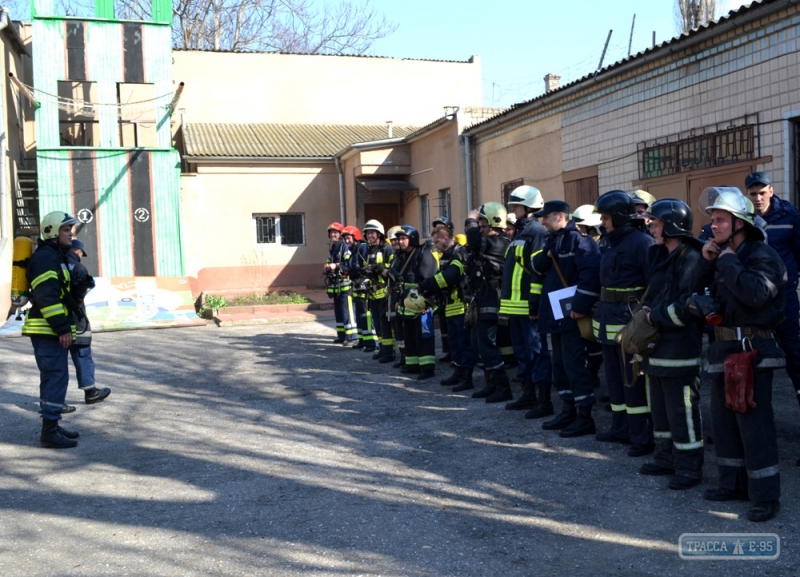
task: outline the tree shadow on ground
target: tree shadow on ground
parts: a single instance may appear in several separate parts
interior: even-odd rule
[[[0,389],[0,442],[5,446],[0,497],[5,513],[20,519],[57,513],[63,523],[88,522],[213,540],[219,554],[237,562],[316,574],[479,575],[589,569],[599,551],[606,551],[616,564],[594,573],[657,574],[678,561],[674,546],[681,532],[734,532],[753,529],[734,518],[744,510],[741,504],[705,507],[698,492],[668,493],[659,480],[634,475],[640,461],[629,459],[616,447],[602,447],[589,438],[565,441],[498,407],[449,393],[434,380],[418,383],[358,351],[330,344],[327,336],[303,334],[296,327],[282,334],[204,329],[118,333],[97,339],[98,376],[115,390],[107,403],[79,410],[73,420],[83,434],[79,448],[59,453],[37,448],[38,421],[19,407],[29,405],[36,372],[28,342],[5,340],[0,368],[18,367],[10,385]],[[171,547],[148,552],[156,566],[202,574],[202,556],[177,555]],[[21,543],[42,538],[23,522],[4,525],[6,542]],[[137,546],[121,547],[120,555],[137,555]],[[14,355],[29,355],[30,359],[14,363]]]

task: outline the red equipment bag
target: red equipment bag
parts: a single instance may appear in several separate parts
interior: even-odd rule
[[[724,360],[724,376],[726,407],[740,413],[745,413],[749,407],[754,409],[757,405],[753,400],[754,381],[753,360],[758,351],[754,350],[731,354]]]

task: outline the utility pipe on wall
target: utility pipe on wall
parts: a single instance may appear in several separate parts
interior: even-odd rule
[[[472,168],[472,162],[471,139],[470,135],[464,135],[463,140],[465,152],[466,202],[466,209],[465,220],[469,213],[473,208],[473,191]]]
[[[339,189],[340,217],[340,221],[342,224],[346,224],[345,204],[345,199],[344,178],[343,171],[339,157],[335,156],[334,158],[338,173]]]

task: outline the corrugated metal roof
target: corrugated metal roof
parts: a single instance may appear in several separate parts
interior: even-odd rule
[[[270,124],[196,123],[190,123],[185,126],[184,137],[186,155],[192,157],[243,157],[308,158],[331,157],[338,152],[355,143],[383,140],[388,138],[386,125],[326,125]],[[392,125],[393,138],[402,138],[416,131],[418,127]]]
[[[763,6],[769,5],[779,0],[754,0],[749,4],[743,5],[716,20],[712,21],[693,30],[688,33],[683,33],[668,40],[611,64],[597,71],[592,72],[572,82],[523,102],[517,103],[512,105],[501,113],[468,126],[464,131],[467,134],[494,120],[507,115],[523,107],[547,98],[557,98],[559,93],[568,88],[578,85],[614,69],[626,63],[637,60],[642,59],[642,65],[646,62],[645,57],[666,48],[671,47],[673,51],[680,49],[680,43],[693,38],[699,34],[726,22],[735,20],[749,12],[754,11]]]
[[[470,64],[474,63],[474,55],[466,60],[459,60],[437,59],[400,57],[366,54],[347,54],[315,53],[283,51],[259,50],[204,49],[186,48],[173,48],[173,52],[208,52],[234,54],[264,54],[306,56],[331,57],[348,57],[368,59],[379,59],[428,62],[441,63],[464,64]]]

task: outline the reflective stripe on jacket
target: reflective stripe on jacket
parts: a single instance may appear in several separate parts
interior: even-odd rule
[[[652,246],[649,250],[649,283],[644,304],[651,308],[650,318],[652,323],[659,331],[660,341],[650,356],[643,358],[642,368],[647,374],[659,377],[675,377],[696,375],[700,372],[703,322],[691,313],[686,305],[687,299],[694,293],[702,294],[705,288],[711,284],[713,277],[704,271],[700,242],[688,238],[677,248],[670,253],[665,246]]]
[[[66,302],[66,292],[71,290],[71,279],[65,254],[68,247],[62,248],[45,241],[39,240],[38,248],[31,258],[26,271],[27,278],[31,285],[30,294],[31,308],[25,318],[22,329],[22,335],[32,335],[57,336],[71,332],[74,339],[77,335],[75,322]]]

